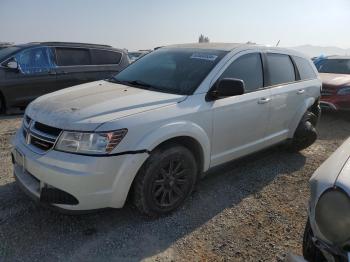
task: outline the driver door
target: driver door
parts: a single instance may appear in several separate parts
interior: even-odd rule
[[[211,167],[248,154],[262,148],[266,145],[266,131],[270,116],[270,103],[271,95],[270,90],[264,88],[263,68],[261,54],[258,52],[244,52],[236,56],[219,78],[234,78],[243,80],[245,84],[245,93],[242,95],[224,98],[214,101],[212,105],[213,115],[213,131],[212,140]]]
[[[39,96],[54,91],[56,83],[56,75],[54,69],[54,62],[53,64],[51,49],[47,47],[36,47],[24,50],[20,52],[13,57],[13,61],[16,61],[18,65],[18,69],[6,69],[5,82],[7,88],[3,88],[8,101],[11,101],[11,106],[19,107],[23,107]]]

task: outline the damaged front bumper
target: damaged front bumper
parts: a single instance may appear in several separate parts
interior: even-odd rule
[[[148,157],[147,153],[130,154],[102,157],[85,156],[72,154],[51,150],[44,154],[39,154],[33,151],[25,144],[21,135],[17,133],[13,141],[12,155],[14,164],[14,175],[20,186],[26,192],[33,198],[38,201],[52,205],[61,209],[73,211],[83,211],[107,208],[122,208],[125,202],[132,182],[140,167]]]

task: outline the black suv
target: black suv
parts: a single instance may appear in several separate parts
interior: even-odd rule
[[[106,45],[87,44],[79,43],[49,42],[42,42],[40,43],[31,43],[20,45],[15,45],[0,49],[0,112],[4,113],[8,108],[18,108],[22,109],[30,102],[41,95],[72,86],[88,82],[104,79],[114,75],[126,67],[129,63],[127,52],[121,49],[116,49]]]

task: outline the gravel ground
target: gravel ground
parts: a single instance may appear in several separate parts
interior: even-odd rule
[[[324,114],[319,127],[320,139],[310,148],[300,153],[288,153],[276,147],[211,170],[206,178],[200,182],[195,192],[181,209],[169,216],[154,220],[142,217],[129,205],[119,210],[110,210],[81,216],[68,216],[51,211],[37,205],[21,192],[14,182],[9,151],[10,136],[20,123],[21,117],[0,118],[0,261],[103,261],[107,260],[124,261],[217,261],[279,261],[288,253],[301,254],[302,235],[307,213],[306,208],[309,194],[308,187],[308,180],[314,171],[350,134],[350,119],[338,114]]]

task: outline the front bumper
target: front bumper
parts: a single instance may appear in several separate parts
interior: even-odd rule
[[[95,157],[72,154],[51,150],[43,154],[39,154],[33,151],[25,142],[20,132],[18,132],[13,141],[13,154],[17,149],[24,157],[23,166],[16,163],[14,165],[14,174],[19,184],[33,197],[38,200],[42,199],[42,193],[44,188],[54,188],[67,193],[77,199],[77,204],[52,204],[56,207],[67,210],[90,210],[104,208],[119,208],[123,206],[127,197],[132,182],[139,169],[147,158],[148,153],[129,154],[114,156],[109,156]]]

